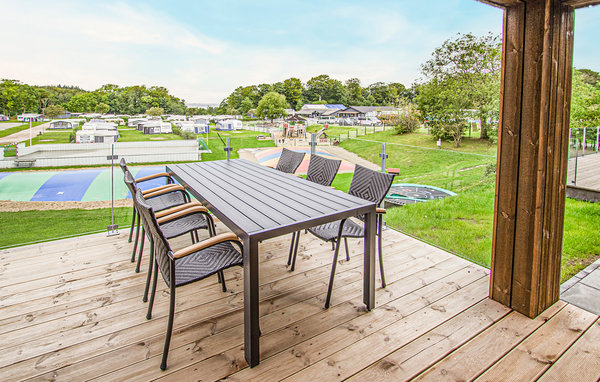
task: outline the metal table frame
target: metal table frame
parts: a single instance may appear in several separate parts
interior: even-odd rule
[[[242,240],[244,248],[244,341],[245,357],[249,365],[253,367],[259,364],[259,242],[268,239],[329,222],[363,214],[365,215],[364,263],[363,282],[363,301],[369,311],[375,306],[375,264],[376,204],[308,181],[243,159],[169,165],[167,171]]]

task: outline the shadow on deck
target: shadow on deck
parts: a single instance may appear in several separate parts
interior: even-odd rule
[[[351,245],[351,260],[339,266],[330,310],[323,310],[332,254],[329,245],[303,234],[295,273],[286,270],[289,236],[261,243],[261,365],[249,370],[243,356],[242,268],[225,271],[229,292],[221,292],[216,276],[178,289],[175,324],[169,357],[169,368],[163,373],[159,369],[168,311],[168,291],[160,280],[153,320],[145,320],[146,305],[141,300],[146,273],[135,274],[125,233],[109,238],[99,234],[0,251],[0,381],[33,379],[42,380],[217,380],[322,380],[403,380],[415,377],[427,380],[505,379],[530,380],[540,376],[546,380],[596,380],[600,373],[600,329],[596,316],[560,301],[533,321],[487,298],[490,271],[389,229],[384,234],[387,288],[377,290],[376,309],[367,313],[362,303],[362,245]],[[174,248],[188,244],[186,239],[175,242]]]

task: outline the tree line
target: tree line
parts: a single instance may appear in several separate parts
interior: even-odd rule
[[[284,95],[290,109],[300,110],[304,104],[340,104],[358,106],[380,106],[397,105],[404,99],[412,100],[414,95],[411,89],[407,89],[403,84],[396,82],[389,83],[379,82],[363,87],[359,78],[351,78],[342,83],[341,81],[333,78],[326,74],[322,74],[311,78],[305,83],[296,77],[292,77],[279,82],[269,84],[265,83],[257,85],[239,86],[227,97],[223,99],[218,108],[218,112],[224,114],[246,114],[250,111],[257,108],[261,99],[268,93],[273,92]]]
[[[186,108],[184,101],[170,94],[166,87],[154,86],[148,87],[141,85],[122,87],[112,84],[107,84],[93,91],[88,91],[72,86],[32,86],[16,80],[2,79],[0,83],[0,113],[11,116],[27,112],[43,113],[49,108],[54,111],[61,110],[67,110],[71,112],[93,112],[136,115],[140,114],[153,107],[162,108],[166,114],[185,114]]]

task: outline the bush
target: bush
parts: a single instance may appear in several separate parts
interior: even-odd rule
[[[74,143],[76,142],[76,132],[80,130],[81,130],[81,123],[79,126],[75,127],[71,133],[70,132],[69,138],[69,142]]]
[[[196,134],[190,131],[186,131],[181,134],[181,135],[183,139],[188,140],[194,140],[197,138]]]

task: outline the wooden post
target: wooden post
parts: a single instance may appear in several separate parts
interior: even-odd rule
[[[496,193],[492,253],[492,269],[490,287],[490,297],[530,317],[535,317],[558,300],[566,184],[572,64],[574,10],[559,0],[530,0],[521,2],[512,2],[505,7],[500,123]]]

